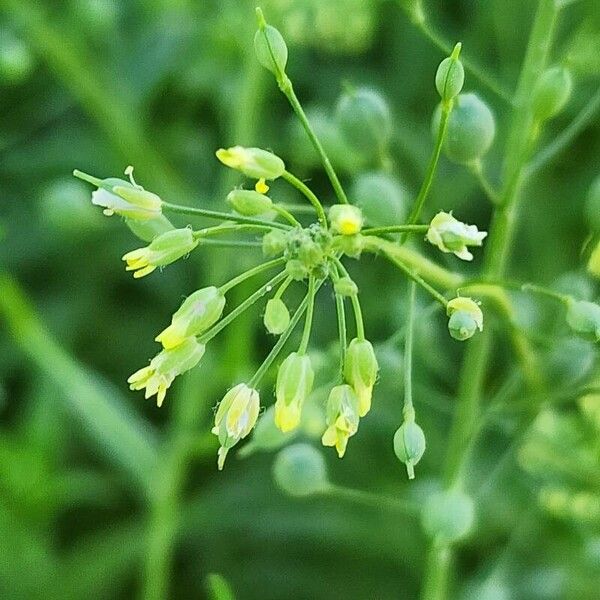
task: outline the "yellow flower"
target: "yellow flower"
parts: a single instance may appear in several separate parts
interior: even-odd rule
[[[322,437],[322,444],[325,446],[335,446],[340,459],[344,456],[349,438],[357,432],[359,423],[359,401],[353,389],[347,383],[333,388],[330,393],[327,404],[327,411],[326,422],[328,426]]]
[[[329,211],[329,215],[333,231],[345,236],[355,235],[361,231],[363,223],[363,218],[361,210],[356,206],[345,204],[337,204],[330,207]]]
[[[312,389],[314,378],[314,372],[312,368],[310,359],[307,355],[303,355],[293,352],[283,361],[278,371],[276,386],[275,421],[276,426],[284,433],[293,430],[299,425],[303,406]]]
[[[270,187],[266,184],[265,179],[266,178],[261,178],[256,182],[255,187],[255,191],[261,194],[265,194],[269,191]]]

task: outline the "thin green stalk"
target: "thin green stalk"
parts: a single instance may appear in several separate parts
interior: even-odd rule
[[[227,240],[219,240],[203,239],[199,242],[201,246],[215,247],[228,248],[262,248],[262,242],[258,241],[249,241]]]
[[[346,318],[345,311],[344,297],[336,292],[335,297],[336,310],[340,351],[339,370],[340,376],[343,381],[343,373],[344,369],[347,346]],[[336,266],[332,271],[332,276],[334,283],[339,279],[339,274]]]
[[[302,355],[306,354],[310,337],[312,327],[315,299],[315,278],[312,274],[309,278],[308,289],[308,304],[307,311],[303,333],[299,347],[298,354]]]
[[[308,214],[312,215],[314,211],[313,207],[305,204],[281,203],[276,204],[283,208],[292,213],[303,215],[303,214],[308,215]]]
[[[256,231],[263,231],[265,232],[272,231],[272,225],[252,224],[237,224],[235,225],[220,225],[193,231],[193,237],[196,239],[203,239],[209,237],[230,233],[240,233]]]
[[[392,497],[371,493],[366,491],[349,488],[331,484],[323,491],[323,495],[369,507],[379,511],[382,508],[399,512],[407,516],[413,517],[419,515],[419,508],[417,504],[397,497]]]
[[[283,295],[289,286],[294,280],[292,276],[288,276],[279,287],[274,296],[274,299],[280,299]]]
[[[327,228],[327,221],[325,212],[322,204],[317,197],[308,186],[306,186],[303,182],[288,171],[284,171],[282,177],[302,193],[311,203],[316,211],[319,222],[325,228]]]
[[[499,200],[497,192],[485,176],[482,164],[480,160],[477,160],[469,164],[469,169],[476,179],[484,192],[492,204],[498,204]]]
[[[193,216],[210,218],[225,221],[230,221],[240,223],[267,226],[271,229],[277,229],[288,230],[292,228],[288,225],[264,220],[251,217],[246,217],[236,214],[178,205],[173,204],[163,201],[162,206],[163,209],[175,213]]]
[[[297,227],[301,227],[301,223],[287,210],[282,206],[278,204],[273,204],[272,207],[275,211],[289,222],[292,226]]]
[[[414,324],[416,297],[416,283],[413,281],[409,283],[408,298],[408,310],[406,320],[405,349],[404,358],[404,407],[403,411],[405,419],[409,413],[414,415],[412,387],[412,360],[413,350]]]
[[[354,294],[350,297],[355,318],[356,328],[356,335],[359,341],[365,340],[365,335],[364,322],[358,294]],[[341,261],[336,257],[334,257],[334,261],[344,277],[351,278],[347,270]]]
[[[426,233],[430,226],[426,224],[405,224],[403,225],[399,225],[379,227],[369,228],[362,230],[361,234],[366,236],[379,235],[398,233]]]
[[[219,289],[222,294],[226,294],[230,290],[246,280],[255,276],[265,271],[284,263],[286,259],[282,257],[280,257],[254,267],[235,277],[225,284],[219,287]]]
[[[568,295],[562,294],[550,289],[534,284],[528,283],[521,286],[521,290],[524,292],[530,292],[548,297],[558,301],[562,303],[567,303],[570,298]]]

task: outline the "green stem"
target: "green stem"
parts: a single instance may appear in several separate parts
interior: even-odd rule
[[[303,333],[298,352],[298,354],[302,355],[306,354],[311,333],[314,310],[315,298],[315,278],[312,274],[309,278],[308,289],[308,307],[305,322]]]
[[[292,276],[288,276],[283,282],[279,288],[278,289],[274,296],[274,299],[280,299],[283,295],[289,286],[294,280]]]
[[[273,204],[272,207],[275,211],[289,222],[292,226],[297,227],[301,227],[301,223],[288,211],[280,204]]]
[[[193,231],[193,237],[196,239],[202,239],[209,237],[230,233],[239,233],[257,231],[272,231],[271,225],[253,224],[239,224],[235,225],[221,225],[213,227],[205,228],[199,230]]]
[[[412,362],[414,329],[414,321],[416,298],[416,285],[414,281],[409,284],[408,297],[408,311],[406,319],[405,349],[404,362],[404,406],[403,413],[405,419],[410,417],[414,418],[414,413],[412,387]]]
[[[367,236],[387,234],[398,233],[426,233],[429,228],[428,224],[406,224],[402,225],[398,225],[381,227],[370,228],[362,230],[360,234]]]
[[[274,267],[283,264],[286,259],[281,257],[256,266],[232,279],[224,285],[220,286],[219,290],[222,294],[226,294],[230,290],[246,280]]]
[[[305,204],[280,203],[279,203],[277,205],[283,208],[292,213],[303,214],[308,214],[312,215],[314,211],[313,207]]]
[[[337,320],[340,350],[339,371],[340,376],[343,381],[343,373],[344,369],[347,345],[346,319],[345,310],[344,297],[336,292],[335,294],[335,299]],[[340,277],[336,266],[332,271],[332,278],[335,283]]]
[[[548,297],[561,302],[562,303],[568,303],[570,299],[570,296],[563,294],[561,294],[545,287],[529,283],[521,285],[521,290],[524,292],[530,292]]]
[[[347,501],[372,508],[376,510],[383,508],[390,510],[397,511],[407,516],[417,516],[419,512],[419,507],[414,503],[395,497],[390,497],[372,493],[366,491],[343,487],[331,484],[322,492],[326,496],[330,496],[336,499]]]
[[[363,341],[365,338],[364,322],[360,302],[357,294],[354,294],[350,297],[352,305],[356,324],[356,335],[359,341]],[[347,270],[339,258],[335,257],[333,259],[337,267],[344,277],[352,280]]]
[[[289,230],[291,227],[285,224],[263,220],[255,218],[241,216],[236,214],[178,205],[173,204],[163,201],[162,206],[163,209],[175,213],[193,216],[210,218],[225,221],[229,221],[246,224],[259,225],[275,229]]]
[[[469,169],[476,179],[492,204],[498,204],[499,200],[497,191],[493,187],[484,174],[482,164],[480,160],[477,160],[469,164]]]
[[[320,224],[325,228],[327,228],[327,220],[323,206],[317,197],[308,186],[306,186],[303,182],[288,171],[284,171],[282,177],[302,193],[312,204],[317,214]]]
[[[262,242],[256,241],[249,241],[227,240],[217,240],[203,239],[199,242],[201,246],[213,247],[232,248],[262,248]]]

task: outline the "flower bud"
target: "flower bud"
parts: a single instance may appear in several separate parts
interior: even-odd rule
[[[355,282],[349,277],[341,277],[334,282],[334,289],[335,293],[342,296],[347,297],[355,296],[358,292],[358,288]]]
[[[393,443],[394,451],[398,459],[406,465],[407,472],[409,479],[414,479],[414,466],[421,460],[426,448],[426,442],[424,433],[420,426],[416,424],[414,419],[406,419],[394,434]]]
[[[593,276],[600,279],[600,242],[598,242],[595,247],[590,256],[588,260],[587,267],[587,271]]]
[[[288,57],[288,51],[286,43],[281,34],[274,26],[267,25],[259,8],[257,10],[259,21],[259,28],[256,33],[254,39],[254,46],[257,59],[262,66],[272,72],[278,80],[284,75]]]
[[[330,207],[329,212],[329,216],[332,230],[336,233],[347,236],[354,235],[360,232],[362,227],[363,221],[361,210],[357,206],[346,204],[337,204]]]
[[[384,173],[376,172],[361,174],[355,181],[350,191],[350,196],[354,204],[360,208],[367,224],[373,227],[392,225],[404,222],[406,218],[409,199],[406,189],[394,178]]]
[[[581,337],[588,340],[596,342],[600,341],[600,305],[586,301],[577,301],[571,298],[567,302],[567,308],[566,321],[570,328]]]
[[[133,278],[140,278],[152,272],[158,267],[167,265],[190,253],[197,246],[198,241],[194,239],[193,233],[190,228],[183,228],[169,231],[155,238],[147,247],[134,250],[124,255],[121,259],[127,262],[126,271],[134,271]]]
[[[345,140],[355,150],[365,155],[370,155],[373,161],[377,160],[388,144],[392,134],[392,122],[390,110],[386,101],[378,92],[367,88],[360,88],[345,93],[341,96],[336,109],[335,118]]]
[[[165,349],[174,348],[188,337],[198,335],[210,327],[220,319],[225,305],[225,297],[216,287],[211,286],[196,291],[186,298],[179,309],[175,312],[172,318],[172,323],[154,339],[162,344]]]
[[[151,242],[157,237],[162,234],[175,229],[172,223],[162,214],[150,219],[138,220],[125,217],[124,220],[127,226],[134,235],[143,241],[147,242]]]
[[[249,177],[257,179],[264,179],[271,180],[279,177],[285,172],[285,164],[279,157],[272,153],[258,148],[247,148],[240,146],[235,146],[228,149],[219,149],[216,153],[217,158],[224,164],[229,167],[237,170]]]
[[[158,408],[162,405],[168,388],[176,377],[196,366],[201,359],[205,351],[205,346],[197,342],[196,337],[189,337],[173,349],[163,350],[150,361],[150,365],[137,371],[127,379],[131,390],[147,389],[145,395],[146,399],[156,394]]]
[[[300,421],[303,404],[312,390],[314,375],[309,356],[293,352],[283,361],[278,371],[276,386],[275,423],[283,432],[291,431],[297,427]]]
[[[545,121],[557,115],[564,107],[568,101],[572,91],[573,85],[572,77],[570,71],[562,66],[555,66],[546,70],[541,76],[538,81],[533,94],[533,112],[534,118],[538,121]]]
[[[433,538],[450,543],[455,542],[466,536],[472,529],[475,518],[475,511],[473,499],[461,491],[456,489],[437,492],[430,496],[426,502],[421,515],[423,528]]]
[[[287,238],[286,233],[278,229],[275,229],[265,234],[262,239],[262,248],[263,254],[267,257],[271,257],[279,255],[283,253],[287,246]]]
[[[211,432],[218,436],[220,447],[218,453],[218,465],[219,471],[223,469],[225,459],[229,450],[251,432],[257,420],[260,408],[260,399],[257,391],[242,383],[237,385],[228,391],[220,403],[215,415],[215,424]]]
[[[456,340],[463,341],[473,336],[477,330],[483,331],[483,314],[478,304],[470,298],[466,297],[458,297],[449,301],[447,307],[447,314],[449,317],[448,328],[451,336]]]
[[[280,335],[288,328],[290,321],[290,316],[288,308],[280,298],[272,298],[267,302],[264,315],[264,325],[268,332],[275,335]]]
[[[344,384],[336,386],[332,389],[328,398],[326,410],[326,420],[327,428],[322,437],[322,444],[325,446],[335,446],[340,459],[344,456],[349,438],[357,432],[360,418],[359,411],[359,401],[354,391],[350,385]]]
[[[300,260],[296,259],[292,259],[287,261],[285,268],[286,273],[296,281],[301,281],[305,279],[309,274],[308,270],[304,264]]]
[[[441,62],[436,72],[435,81],[436,88],[443,102],[448,102],[461,92],[464,82],[465,75],[463,66],[458,57],[462,45],[458,43],[453,50],[452,55]]]
[[[476,225],[468,225],[457,220],[451,213],[441,211],[432,220],[429,226],[426,236],[427,241],[436,246],[444,253],[452,253],[459,258],[463,260],[471,261],[473,257],[467,246],[481,246],[483,240],[488,234],[484,231],[480,232]]]
[[[359,413],[360,417],[366,416],[370,409],[373,388],[376,382],[379,366],[372,345],[369,341],[355,338],[350,343],[347,350],[344,366],[344,376],[347,383],[351,385],[359,401]]]
[[[489,107],[474,93],[458,94],[454,100],[453,108],[449,116],[443,148],[445,153],[450,160],[462,164],[471,162],[481,158],[487,153],[495,137],[495,119]],[[435,140],[437,138],[441,120],[442,103],[439,104],[434,113],[432,121],[432,133]]]
[[[323,455],[316,449],[307,443],[297,443],[282,450],[277,456],[273,465],[273,477],[278,487],[284,492],[291,496],[304,497],[326,491],[329,486],[326,464]]]
[[[255,216],[263,214],[272,209],[272,202],[270,198],[265,195],[252,190],[234,189],[228,194],[227,199],[235,211],[241,215],[248,216]]]

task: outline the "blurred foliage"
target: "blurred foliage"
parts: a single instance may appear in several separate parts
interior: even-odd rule
[[[255,313],[236,322],[210,351],[201,367],[180,380],[162,410],[126,390],[125,379],[155,351],[150,332],[161,330],[183,295],[209,282],[223,282],[257,259],[232,250],[207,248],[145,280],[134,282],[120,265],[121,254],[137,245],[129,231],[90,206],[88,188],[69,176],[74,167],[109,177],[134,163],[137,179],[166,199],[223,209],[225,194],[238,180],[218,166],[213,150],[234,143],[261,145],[278,153],[327,200],[334,200],[316,158],[274,83],[253,59],[254,3],[244,0],[43,0],[0,0],[0,598],[217,598],[414,598],[421,586],[427,541],[418,521],[385,502],[366,503],[363,495],[286,498],[271,481],[274,444],[253,448],[219,474],[215,467],[216,442],[209,436],[211,410],[225,389],[254,370],[271,345]],[[600,586],[600,396],[584,386],[600,377],[595,347],[571,338],[548,305],[514,293],[518,322],[536,342],[550,393],[528,395],[511,361],[505,334],[498,334],[482,425],[472,448],[467,485],[477,504],[477,528],[459,548],[455,569],[456,597],[475,599],[593,599]],[[466,91],[476,90],[494,109],[499,135],[485,162],[491,181],[498,181],[510,107],[500,96],[514,89],[536,3],[516,0],[425,2],[426,26],[419,25],[417,2],[382,0],[265,0],[262,8],[290,43],[289,74],[348,190],[385,168],[398,180],[392,189],[403,201],[417,192],[431,150],[430,119],[438,100],[432,83],[437,63],[447,54],[431,43],[462,41],[465,61],[490,80],[485,84],[468,69]],[[393,433],[400,423],[405,282],[389,264],[367,256],[351,269],[361,290],[369,337],[374,341],[382,367],[371,411],[342,462],[326,451],[329,474],[337,486],[421,502],[438,487],[463,347],[448,338],[443,318],[420,300],[415,353],[415,402],[428,445],[415,482],[408,482],[391,446]],[[537,174],[528,188],[512,253],[511,274],[517,279],[560,285],[579,297],[597,298],[598,285],[584,275],[580,253],[589,235],[585,197],[598,168],[600,122],[588,121],[571,146]],[[543,131],[542,148],[567,126],[596,94],[600,72],[600,16],[596,0],[565,2],[551,60],[569,64],[575,74],[575,92],[566,109]],[[395,122],[390,154],[384,161],[348,148],[335,121],[335,105],[344,85],[376,89],[390,104]],[[449,208],[487,230],[491,209],[471,172],[443,160],[424,217]],[[319,385],[329,383],[337,361],[327,345],[336,337],[333,304],[324,290],[313,343]],[[319,430],[309,418],[298,438],[311,441]],[[292,202],[293,197],[277,183],[273,192]],[[268,405],[272,375],[262,400]]]

